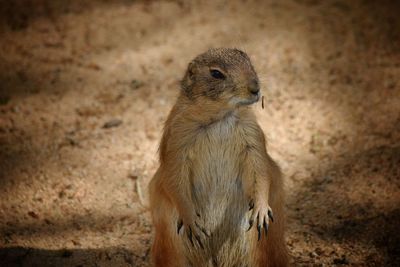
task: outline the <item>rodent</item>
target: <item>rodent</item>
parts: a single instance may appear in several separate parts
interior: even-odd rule
[[[150,206],[155,233],[152,249],[152,261],[155,266],[196,267],[244,266],[248,267],[269,266],[288,266],[288,255],[284,237],[284,224],[285,226],[283,180],[280,169],[267,152],[264,134],[250,106],[260,99],[260,89],[258,77],[247,54],[241,50],[230,48],[217,48],[208,50],[190,62],[181,84],[181,92],[166,121],[159,149],[160,165],[149,185]]]

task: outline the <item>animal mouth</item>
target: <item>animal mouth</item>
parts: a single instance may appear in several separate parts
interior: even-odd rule
[[[260,92],[258,92],[257,95],[254,95],[255,99],[255,101],[253,102],[258,102],[260,98]]]
[[[257,102],[258,102],[261,97],[261,95],[259,91],[257,94],[252,94],[245,96],[235,96],[230,98],[229,101],[232,104],[236,106],[244,106],[253,104]]]
[[[259,92],[256,94],[252,94],[248,102],[249,102],[248,105],[258,102],[260,98],[260,94]]]
[[[255,103],[259,101],[260,97],[260,94],[259,93],[255,95],[252,95],[248,98],[240,100],[238,104],[241,105],[250,105]]]

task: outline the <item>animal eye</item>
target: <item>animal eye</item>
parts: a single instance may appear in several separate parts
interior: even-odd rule
[[[210,69],[210,72],[211,76],[217,79],[225,79],[225,75],[223,73],[216,69]]]

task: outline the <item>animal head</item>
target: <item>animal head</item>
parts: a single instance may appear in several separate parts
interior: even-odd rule
[[[260,94],[260,90],[259,81],[256,73],[247,54],[241,50],[226,48],[218,48],[216,49],[211,49],[204,53],[196,57],[193,61],[189,63],[186,73],[181,83],[183,92],[189,99],[194,100],[200,98],[217,101],[222,101],[232,106],[245,105],[251,104],[259,100]]]

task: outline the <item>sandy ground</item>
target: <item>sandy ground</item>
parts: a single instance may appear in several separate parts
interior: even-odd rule
[[[282,167],[287,183],[287,240],[294,266],[400,266],[400,18],[400,5],[392,1],[326,1],[318,0],[185,2],[181,1],[82,1],[21,0],[17,1],[0,1],[0,266],[148,266],[152,231],[150,216],[146,208],[148,182],[157,167],[157,150],[163,123],[179,91],[179,81],[190,59],[211,47],[225,46],[241,48],[248,52],[260,76],[266,106],[263,110],[259,102],[254,108],[269,141],[269,150]]]

